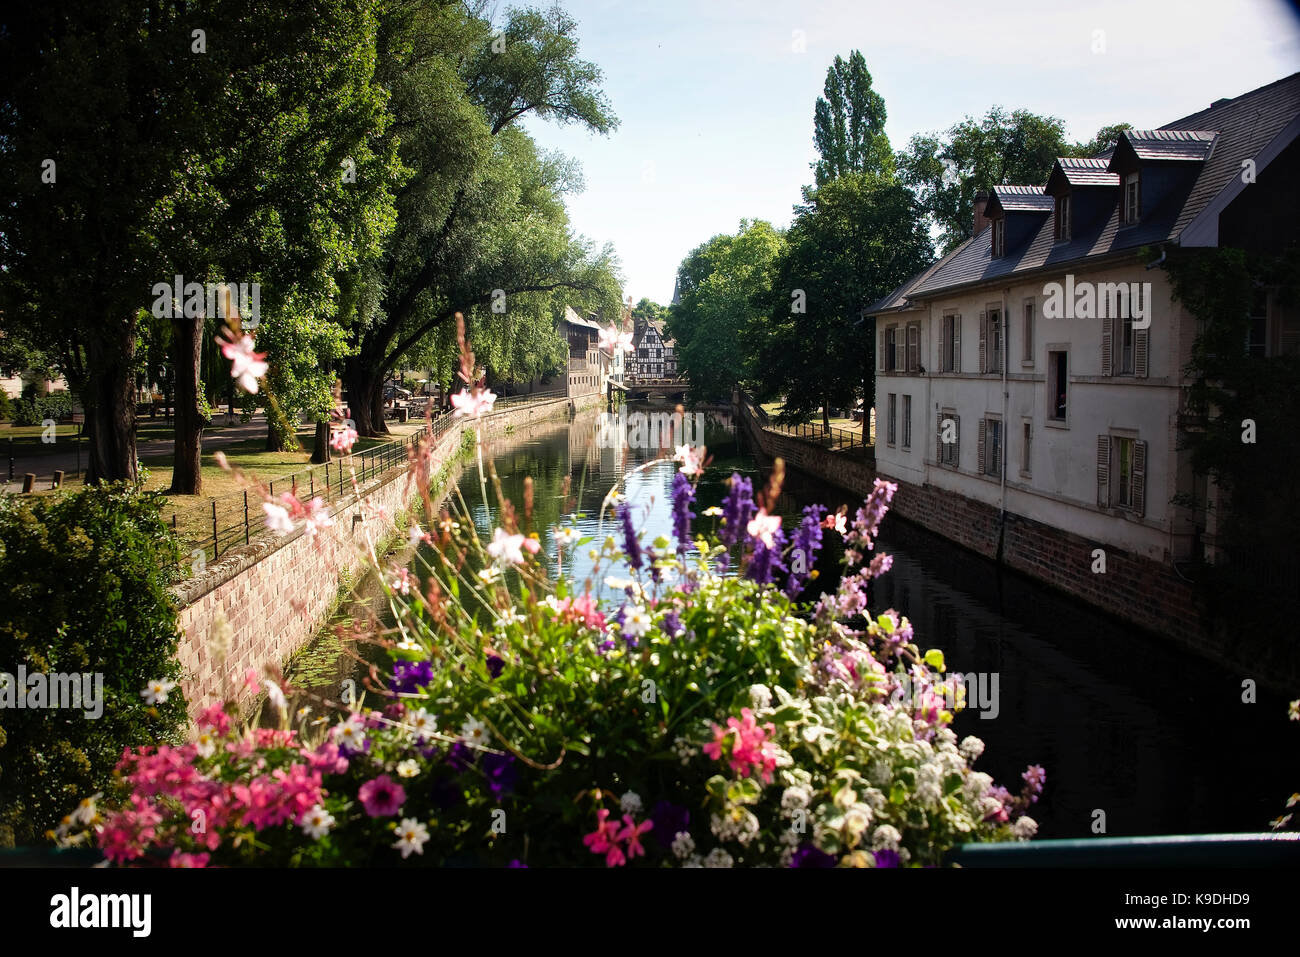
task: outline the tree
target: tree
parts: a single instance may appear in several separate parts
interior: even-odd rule
[[[1132,128],[1131,124],[1123,122],[1102,127],[1097,133],[1092,140],[1077,144],[1072,148],[1071,152],[1063,155],[1068,155],[1084,157],[1091,157],[1112,152],[1117,144],[1121,133]]]
[[[922,208],[908,189],[896,181],[869,174],[848,174],[808,192],[787,234],[787,247],[775,267],[776,277],[769,302],[770,315],[759,350],[756,373],[761,399],[785,394],[783,417],[796,422],[820,409],[827,428],[831,406],[850,406],[861,395],[868,410],[874,402],[874,331],[863,322],[865,307],[903,282],[930,262],[932,254]]]
[[[816,101],[814,116],[814,141],[821,158],[813,165],[816,184],[820,186],[847,173],[873,173],[890,176],[894,169],[894,157],[885,131],[886,111],[883,97],[872,89],[872,80],[861,51],[853,50],[847,61],[838,55],[827,72],[823,96]]]
[[[735,385],[753,380],[760,329],[766,318],[777,263],[785,248],[785,236],[765,221],[742,221],[737,235],[717,235],[691,252],[681,264],[678,274],[679,303],[668,310],[667,331],[675,341],[679,371],[688,378],[694,399],[728,398]],[[644,298],[632,312],[655,306]]]
[[[1103,128],[1091,143],[1071,145],[1065,138],[1063,120],[1019,110],[1010,113],[995,105],[980,121],[968,116],[945,133],[915,135],[896,159],[902,181],[913,189],[940,235],[940,245],[944,254],[972,235],[974,198],[977,192],[999,185],[1043,185],[1057,156],[1089,156],[1113,146],[1114,140],[1127,123]]]
[[[512,10],[498,36],[488,21],[465,12],[459,4],[397,3],[387,10],[381,36],[381,78],[392,94],[390,102],[402,163],[413,172],[397,196],[397,226],[375,276],[373,309],[356,317],[352,354],[343,367],[349,402],[360,433],[374,435],[386,432],[381,409],[382,382],[399,360],[455,315],[525,294],[594,287],[608,272],[608,262],[583,257],[581,244],[556,245],[555,215],[544,215],[568,185],[539,189],[525,177],[513,182],[511,169],[527,169],[532,142],[516,127],[529,114],[563,124],[578,123],[595,132],[607,133],[617,124],[599,87],[600,69],[577,57],[576,22],[559,8]],[[574,180],[571,164],[551,163],[550,174],[569,184]],[[544,252],[541,263],[516,254],[521,248]],[[525,243],[511,251],[513,241]]]

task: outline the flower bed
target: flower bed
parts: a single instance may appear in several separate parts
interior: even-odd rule
[[[532,502],[499,502],[500,526],[487,544],[446,511],[410,535],[437,545],[422,577],[393,569],[387,583],[396,626],[368,636],[390,647],[394,664],[385,680],[373,673],[364,698],[348,709],[318,701],[310,711],[276,672],[263,680],[282,717],[279,727],[239,727],[228,704],[209,707],[189,744],[127,751],[112,795],[86,800],[59,829],[64,843],[93,842],[114,862],[184,865],[797,866],[935,866],[955,843],[1028,839],[1036,828],[1025,812],[1042,791],[1042,768],[1030,768],[1015,796],[972,767],[984,745],[973,736],[959,742],[948,726],[962,703],[962,687],[937,650],[922,651],[906,618],[891,610],[867,614],[867,585],[890,566],[872,547],[895,487],[880,481],[854,517],[809,507],[789,537],[768,507],[779,495],[781,465],[761,494],[735,475],[722,502],[696,515],[695,493],[705,450],[681,447],[673,487],[674,538],[643,541],[632,506],[616,503],[608,537],[586,538],[574,527],[551,530],[552,555],[531,526]],[[844,536],[846,570],[836,591],[802,603],[824,535]],[[582,582],[561,573],[575,549],[593,549],[596,570]],[[602,574],[619,590],[616,602],[596,597]],[[477,389],[460,407],[475,415]]]

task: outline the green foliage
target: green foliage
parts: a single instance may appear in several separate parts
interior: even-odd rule
[[[66,391],[53,392],[43,396],[36,395],[34,390],[29,387],[24,389],[24,395],[12,407],[12,423],[17,426],[28,426],[41,425],[47,418],[56,421],[71,415],[73,409],[72,395]]]
[[[1294,545],[1300,538],[1300,511],[1293,493],[1294,476],[1300,472],[1300,443],[1295,440],[1295,423],[1300,420],[1300,356],[1249,356],[1246,346],[1251,329],[1252,306],[1260,307],[1262,298],[1271,295],[1280,308],[1294,308],[1300,300],[1300,251],[1294,245],[1279,255],[1262,256],[1235,249],[1175,250],[1166,262],[1175,298],[1200,320],[1187,373],[1192,380],[1187,406],[1194,425],[1186,434],[1195,472],[1210,476],[1225,494],[1215,536],[1228,555],[1227,562],[1209,572],[1228,593],[1251,595],[1251,601],[1233,603],[1233,615],[1274,615],[1289,628],[1300,572]],[[1253,423],[1253,441],[1247,441],[1247,422]]]
[[[13,403],[8,394],[2,389],[0,389],[0,421],[6,421],[10,420],[13,414]]]
[[[760,397],[786,396],[784,413],[795,421],[821,408],[850,406],[863,395],[869,408],[874,399],[874,331],[864,320],[864,309],[931,262],[932,253],[922,211],[910,191],[896,182],[865,174],[848,174],[808,193],[787,234],[787,248],[777,267],[756,370]],[[796,311],[801,291],[804,312]]]
[[[814,114],[814,141],[821,158],[813,166],[817,187],[848,173],[866,173],[893,176],[895,161],[885,129],[886,111],[883,97],[872,88],[872,79],[861,51],[853,50],[847,61],[837,55],[827,73],[823,96],[817,99]]]
[[[734,385],[752,381],[777,263],[787,245],[783,234],[764,221],[742,221],[736,236],[717,235],[691,252],[679,267],[677,280],[679,303],[668,311],[667,333],[676,340],[678,370],[689,379],[695,400],[728,398]],[[639,310],[650,319],[652,303],[645,299],[632,310],[635,317]]]
[[[0,846],[34,842],[76,804],[77,798],[105,788],[124,747],[175,739],[186,722],[185,698],[176,688],[161,705],[145,706],[139,692],[150,681],[179,679],[177,606],[168,588],[178,575],[180,555],[176,540],[159,515],[165,499],[120,482],[50,497],[0,497],[0,577],[8,593],[0,609],[0,670],[15,675],[20,664],[30,673],[103,673],[103,715],[89,719],[81,709],[0,709]]]
[[[1063,121],[1055,117],[1041,116],[1026,110],[1007,111],[996,105],[980,120],[969,116],[942,133],[916,134],[897,158],[899,174],[925,208],[931,222],[939,231],[944,254],[971,235],[975,193],[997,185],[1044,185],[1056,156],[1089,156],[1111,147],[1118,132],[1129,124],[1104,127],[1090,143],[1072,145],[1066,140]]]

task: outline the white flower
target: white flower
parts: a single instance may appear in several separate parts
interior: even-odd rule
[[[294,525],[287,509],[280,505],[270,502],[264,502],[263,506],[266,516],[265,523],[267,528],[279,535],[284,535],[292,532]]]
[[[417,776],[419,772],[419,765],[414,759],[407,759],[398,763],[396,770],[399,776],[405,778],[409,778]]]
[[[709,517],[721,517],[724,511],[718,506],[711,506],[703,510],[703,515]]]
[[[608,575],[604,580],[605,585],[613,589],[622,591],[628,588],[635,588],[637,583],[631,580]]]
[[[415,709],[407,713],[405,720],[405,724],[417,741],[433,735],[436,730],[436,720],[430,713],[423,709]]]
[[[704,865],[701,857],[697,854],[693,854],[683,861],[682,868],[702,868]]]
[[[848,833],[855,838],[863,833],[870,826],[872,819],[872,811],[868,805],[861,803],[855,803],[846,810],[844,818],[844,823]]]
[[[578,529],[571,527],[557,528],[554,531],[554,536],[557,543],[562,546],[568,546],[578,541],[581,537],[581,533]]]
[[[720,848],[714,848],[705,858],[703,864],[704,868],[733,868],[734,860],[730,854],[724,849]]]
[[[690,857],[695,851],[695,843],[689,832],[682,831],[676,834],[671,844],[671,849],[674,855],[680,860],[684,860]]]
[[[702,473],[702,450],[696,449],[688,444],[675,447],[674,461],[681,463],[680,472],[689,476]]]
[[[414,818],[404,818],[398,826],[397,831],[398,839],[392,847],[401,851],[403,859],[407,858],[413,852],[421,855],[423,846],[429,838],[429,833],[425,825]]]
[[[1037,822],[1028,816],[1022,815],[1012,826],[1013,833],[1020,840],[1028,840],[1036,834],[1038,827]]]
[[[477,577],[485,584],[492,584],[500,580],[502,576],[501,570],[496,566],[489,566],[477,572]]]
[[[413,637],[408,635],[403,637],[395,646],[397,650],[404,651],[408,651],[412,652],[422,650],[419,644]]]
[[[228,341],[219,337],[218,342],[224,356],[232,362],[231,375],[244,391],[254,394],[258,392],[258,379],[265,375],[268,369],[265,353],[259,353],[254,350],[254,340],[246,334],[239,339]]]
[[[352,714],[346,719],[339,722],[332,730],[337,743],[342,747],[346,747],[355,751],[360,751],[364,749],[365,737],[365,729],[363,719],[358,714]]]
[[[779,516],[769,515],[764,508],[760,508],[759,512],[748,524],[746,530],[749,536],[760,540],[768,548],[774,547],[773,534],[781,528],[781,520]]]
[[[959,750],[968,763],[972,763],[981,756],[985,749],[985,743],[979,738],[975,736],[966,736],[961,742],[959,746]]]
[[[418,523],[413,522],[408,530],[408,540],[410,545],[418,545],[423,539],[425,534]]]
[[[283,713],[287,712],[288,703],[283,691],[277,684],[269,679],[265,679],[268,699],[277,712]]]
[[[750,686],[749,692],[751,707],[757,710],[765,709],[771,706],[772,694],[769,688],[762,684],[755,684]]]
[[[639,606],[632,606],[624,617],[622,631],[623,635],[638,637],[645,634],[651,626],[651,620],[649,614]]]
[[[487,547],[488,552],[498,563],[521,564],[525,561],[522,551],[525,536],[521,534],[510,535],[500,528],[496,528],[493,540]]]
[[[98,817],[97,800],[103,796],[103,792],[98,792],[94,795],[81,800],[70,816],[73,821],[84,826],[91,826]]]
[[[620,801],[620,808],[626,814],[636,814],[642,811],[643,805],[641,797],[636,793],[632,791],[628,791],[621,796]]]
[[[489,734],[486,725],[471,716],[465,722],[460,731],[460,738],[472,746],[480,746],[486,744],[489,738]]]
[[[215,739],[210,730],[205,729],[198,733],[195,743],[195,750],[198,755],[205,758],[210,757],[215,753],[216,747]]]
[[[160,704],[166,702],[169,692],[176,687],[175,682],[164,680],[152,680],[146,686],[140,693],[141,697],[150,705]]]
[[[305,812],[301,820],[301,826],[305,835],[317,840],[326,835],[335,823],[335,818],[318,803],[309,810]]]
[[[808,807],[812,797],[811,789],[803,785],[787,787],[782,794],[781,803],[783,811],[791,811]]]
[[[897,850],[902,837],[899,831],[891,825],[885,824],[875,828],[872,839],[872,850]]]

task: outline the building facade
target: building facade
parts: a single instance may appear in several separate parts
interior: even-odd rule
[[[977,198],[972,238],[869,309],[878,337],[876,461],[879,475],[1071,533],[1165,565],[1214,555],[1214,491],[1194,471],[1182,438],[1197,317],[1175,298],[1158,258],[1172,246],[1210,246],[1248,241],[1228,235],[1244,204],[1296,214],[1297,134],[1300,130],[1299,74],[1156,129],[1124,132],[1113,152],[1092,159],[1058,158],[1045,185],[1002,185]],[[1298,351],[1300,311],[1265,289],[1249,307],[1259,316],[1246,347],[1266,356]]]
[[[567,394],[572,397],[604,392],[609,374],[611,358],[599,348],[599,325],[594,319],[581,317],[570,306],[565,306],[562,324],[569,351],[566,385]]]

